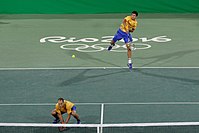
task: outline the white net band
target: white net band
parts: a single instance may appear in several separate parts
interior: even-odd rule
[[[0,126],[17,127],[140,127],[155,126],[153,127],[158,126],[193,126],[191,125],[196,126],[198,125],[199,127],[199,122],[170,122],[166,123],[166,122],[164,123],[130,123],[114,124],[57,124],[41,123],[0,123]]]

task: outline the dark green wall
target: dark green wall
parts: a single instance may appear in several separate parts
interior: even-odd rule
[[[98,13],[96,14],[107,13],[128,13],[132,11],[132,10],[136,10],[141,13],[199,13],[199,0],[0,0],[0,13],[3,14],[93,14]]]

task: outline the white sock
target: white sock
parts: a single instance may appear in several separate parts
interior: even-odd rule
[[[128,62],[129,64],[132,63],[131,58],[128,58]]]

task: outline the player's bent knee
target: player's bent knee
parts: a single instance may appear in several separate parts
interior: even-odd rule
[[[127,50],[130,51],[131,51],[131,45],[130,44],[126,44]]]
[[[127,46],[127,50],[130,51],[131,51],[131,47]]]
[[[51,113],[51,115],[56,115],[56,111],[54,109]]]
[[[76,115],[76,111],[72,111],[71,113],[72,115]]]
[[[56,112],[51,112],[51,115],[54,115],[52,116],[56,115]]]

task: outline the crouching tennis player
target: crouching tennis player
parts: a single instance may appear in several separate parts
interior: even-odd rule
[[[80,123],[79,115],[76,112],[76,105],[75,107],[74,103],[71,102],[63,99],[64,98],[59,98],[54,110],[51,113],[53,117],[54,115],[55,119],[53,122],[55,124],[61,122],[63,124],[67,124],[69,121],[71,117],[71,115],[77,120],[77,124],[81,124]],[[65,122],[64,121],[63,116],[62,118],[62,114],[64,114],[65,113],[69,114],[68,115]]]

